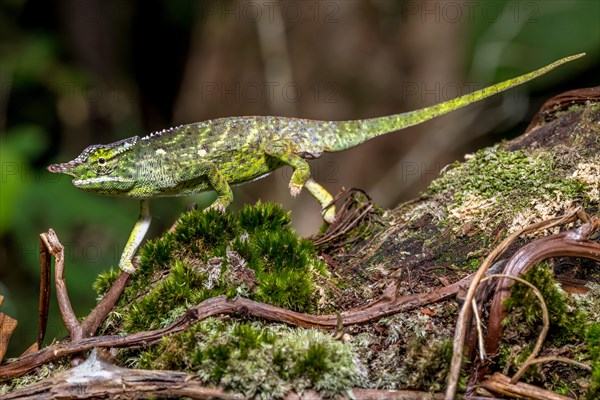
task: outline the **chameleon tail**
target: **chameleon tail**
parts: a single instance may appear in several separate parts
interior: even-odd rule
[[[517,77],[436,105],[405,113],[369,119],[335,122],[334,126],[330,126],[335,132],[325,136],[331,140],[327,150],[332,152],[346,150],[378,136],[403,129],[410,126],[416,125],[483,99],[521,84],[538,77],[561,65],[584,56],[585,52],[577,55],[566,57],[532,72]]]

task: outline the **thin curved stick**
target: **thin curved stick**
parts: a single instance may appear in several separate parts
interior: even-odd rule
[[[44,238],[40,237],[40,289],[38,315],[38,321],[37,350],[43,347],[42,346],[46,331],[48,319],[51,287],[51,256],[49,248],[45,244]]]
[[[529,361],[529,365],[533,365],[535,364],[555,361],[574,365],[579,367],[588,371],[592,370],[591,366],[585,363],[573,360],[565,357],[555,356],[548,356],[544,357],[540,357]]]
[[[534,400],[574,400],[573,398],[558,394],[533,385],[520,382],[513,384],[510,383],[510,378],[497,372],[482,382],[478,385],[482,388],[493,393],[498,393],[512,399],[519,399],[524,398]]]
[[[531,353],[517,372],[511,379],[510,383],[515,384],[531,364],[531,360],[535,359],[541,348],[544,342],[548,332],[550,324],[548,309],[544,299],[539,289],[522,278],[503,274],[491,274],[480,281],[483,282],[495,278],[505,278],[517,281],[524,284],[534,291],[534,293],[540,302],[542,309],[543,326],[535,345]]]
[[[40,235],[41,240],[49,251],[55,257],[55,282],[57,295],[57,299],[61,315],[71,337],[75,340],[83,338],[83,332],[79,321],[72,308],[67,291],[66,283],[64,275],[64,246],[60,243],[56,234],[52,228],[48,232]]]
[[[476,321],[476,328],[478,336],[478,343],[480,351],[480,359],[483,361],[486,355],[483,335],[481,318],[480,317],[477,306],[476,299],[473,299],[472,304],[473,311]]]

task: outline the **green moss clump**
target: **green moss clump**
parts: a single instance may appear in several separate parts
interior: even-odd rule
[[[447,339],[445,340],[434,340],[429,342],[425,342],[420,340],[409,343],[406,357],[404,363],[413,369],[412,373],[408,374],[408,386],[431,391],[438,391],[444,389],[453,351],[451,340]]]
[[[230,212],[221,213],[214,210],[188,212],[182,216],[175,231],[157,239],[148,241],[139,251],[139,267],[104,328],[106,334],[108,329],[129,333],[166,326],[176,320],[189,308],[208,298],[223,295],[230,297],[241,295],[271,304],[302,312],[316,311],[319,298],[314,282],[317,275],[324,277],[327,273],[324,263],[317,258],[315,249],[311,242],[298,236],[291,228],[289,215],[276,205],[259,203],[255,206],[245,206],[237,216]],[[99,295],[105,293],[119,274],[114,270],[99,276],[94,286]]]
[[[585,396],[589,400],[600,398],[600,323],[594,323],[588,328],[586,337],[590,358],[592,362],[592,371],[590,379],[590,385]]]
[[[281,325],[263,326],[258,323],[228,323],[212,318],[201,322],[185,332],[164,338],[161,343],[141,353],[139,359],[139,366],[143,368],[184,370],[194,372],[206,383],[214,384],[226,389],[261,398],[283,398],[291,389],[299,393],[312,387],[324,396],[338,395],[350,388],[364,383],[364,374],[351,345],[334,340],[330,335],[316,331],[289,328]]]
[[[286,212],[280,207],[272,203],[267,203],[263,204],[259,202],[256,207],[251,207],[247,206],[242,209],[239,214],[239,223],[241,228],[249,232],[260,231],[277,231],[280,227],[289,225],[291,221],[288,213]]]
[[[109,290],[112,285],[116,280],[120,274],[120,270],[110,269],[108,272],[100,273],[96,279],[93,284],[93,288],[96,292],[98,296],[98,300]]]
[[[586,336],[588,342],[590,358],[596,362],[596,363],[600,363],[600,323],[596,323],[589,326]]]
[[[298,237],[291,228],[289,215],[276,205],[260,203],[253,207],[247,206],[236,215],[231,213],[192,211],[182,216],[175,231],[148,242],[140,249],[138,269],[116,307],[103,326],[104,334],[129,333],[165,327],[176,321],[190,308],[211,297],[243,295],[253,299],[303,312],[316,311],[322,294],[314,282],[322,282],[329,278],[324,263],[317,258],[312,242]],[[145,350],[121,351],[119,360],[123,365],[157,369],[173,369],[194,372],[205,382],[246,394],[263,398],[282,397],[291,390],[300,392],[309,388],[317,390],[324,396],[334,396],[364,381],[352,345],[342,343],[323,333],[277,326],[207,319],[176,335],[165,337],[160,343]],[[95,287],[99,294],[106,292],[118,275],[118,271],[111,271],[98,278]]]
[[[586,314],[576,309],[574,300],[559,288],[558,284],[554,278],[553,272],[548,263],[542,263],[527,272],[524,276],[525,279],[540,290],[548,309],[550,323],[549,338],[556,346],[571,342],[580,342],[585,338]],[[505,319],[504,324],[511,327],[520,326],[535,336],[542,322],[542,309],[539,301],[532,290],[524,284],[517,282],[511,286],[511,296],[505,300],[504,306],[511,314]]]
[[[197,254],[203,254],[209,252],[216,252],[224,255],[224,248],[230,240],[232,240],[239,231],[239,221],[235,219],[231,212],[226,212],[222,213],[214,209],[210,209],[205,211],[196,210],[183,214],[174,233],[176,242],[187,247]]]

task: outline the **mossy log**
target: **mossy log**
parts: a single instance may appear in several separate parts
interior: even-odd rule
[[[114,396],[122,386],[124,393],[134,393],[136,384],[149,396],[189,396],[199,398],[293,398],[291,393],[311,393],[312,398],[344,395],[355,398],[438,398],[445,389],[458,308],[475,271],[501,240],[528,225],[570,212],[577,206],[589,216],[600,216],[600,89],[572,91],[549,101],[522,136],[476,153],[445,170],[421,197],[384,212],[371,203],[365,193],[354,191],[339,208],[337,222],[310,240],[299,238],[291,228],[288,214],[270,203],[247,207],[238,214],[194,211],[184,214],[175,229],[141,248],[138,270],[98,333],[85,331],[97,321],[82,323],[84,337],[66,341],[0,367],[0,378],[13,380],[0,387],[10,399],[22,396]],[[540,355],[575,359],[583,366],[592,364],[593,372],[567,364],[536,364],[520,379],[542,391],[553,390],[557,396],[596,396],[600,390],[600,265],[592,257],[557,257],[532,269],[526,276],[544,295],[552,324]],[[485,372],[514,373],[532,351],[541,323],[541,310],[534,297],[524,286],[514,285],[513,296],[505,304],[510,311],[497,355],[482,368],[477,360],[476,333],[471,332],[464,358],[474,361],[464,368],[459,392],[475,391]],[[496,270],[528,242],[580,226],[578,222],[548,231],[540,231],[514,241],[495,264]],[[70,357],[95,347],[121,349],[99,361],[87,361],[93,368],[68,369]],[[95,288],[100,296],[128,279],[115,270],[98,277]],[[105,373],[83,390],[81,371],[88,375],[101,370]],[[485,321],[488,308],[483,295],[478,297]],[[595,247],[600,240],[596,232],[585,239]]]

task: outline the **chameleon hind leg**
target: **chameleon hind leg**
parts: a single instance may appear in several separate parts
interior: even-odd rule
[[[138,219],[136,222],[128,240],[125,246],[119,262],[119,268],[125,272],[131,274],[135,273],[135,268],[132,262],[132,260],[135,254],[146,234],[150,225],[151,220],[151,216],[149,204],[149,199],[143,199],[140,203],[140,214]]]
[[[264,149],[265,153],[279,160],[293,168],[293,172],[289,184],[290,193],[292,197],[297,197],[310,177],[310,168],[306,160],[296,154],[293,153],[291,144],[284,142],[276,142],[274,143],[268,143],[264,145]]]
[[[335,219],[335,211],[334,207],[325,208],[333,199],[330,193],[310,177],[310,167],[306,160],[296,154],[293,153],[291,144],[283,142],[265,144],[264,149],[265,153],[281,161],[286,164],[291,166],[294,170],[289,183],[290,193],[292,197],[296,197],[304,187],[317,199],[323,208],[323,217],[327,223],[332,223]]]

